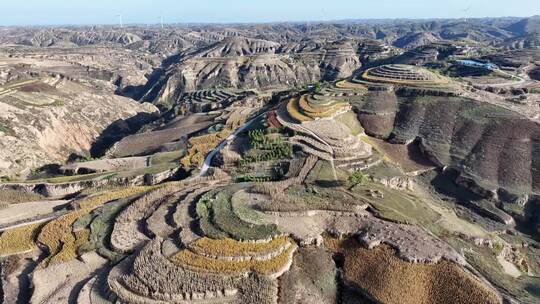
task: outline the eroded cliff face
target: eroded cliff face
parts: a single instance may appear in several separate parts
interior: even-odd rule
[[[141,104],[127,98],[113,95],[110,91],[102,91],[66,80],[52,79],[32,79],[0,89],[0,176],[26,176],[31,170],[46,164],[64,162],[71,153],[87,151],[103,130],[116,121],[130,118],[142,112],[151,113],[157,110],[154,106],[147,104]]]
[[[348,77],[361,66],[354,42],[348,40],[316,44],[306,42],[283,45],[274,42],[257,39],[235,37],[225,39],[201,50],[180,56],[180,60],[162,71],[161,75],[154,82],[148,84],[144,100],[165,103],[177,100],[184,92],[212,88],[257,89],[274,89],[295,87],[317,82],[323,80],[331,81],[336,79]]]

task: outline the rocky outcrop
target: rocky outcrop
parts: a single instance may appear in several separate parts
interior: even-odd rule
[[[414,189],[414,182],[411,178],[407,177],[404,177],[397,176],[393,177],[373,178],[375,179],[373,180],[383,185],[392,189],[413,191]]]

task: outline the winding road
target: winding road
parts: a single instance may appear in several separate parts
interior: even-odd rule
[[[247,128],[261,116],[266,112],[263,111],[262,113],[256,116],[246,123],[237,129],[228,137],[223,141],[207,155],[204,162],[199,175],[201,177],[206,176],[207,173],[211,166],[210,165],[212,160],[215,156],[218,153],[228,144],[235,140],[238,134],[242,132]]]
[[[515,86],[523,84],[527,81],[526,79],[518,75],[513,75],[504,71],[500,69],[496,69],[495,72],[502,74],[511,78],[515,78],[519,79],[517,81],[507,82],[502,83],[490,84],[490,86],[496,87],[500,87]]]

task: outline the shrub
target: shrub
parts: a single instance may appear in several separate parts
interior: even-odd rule
[[[351,184],[353,184],[353,186],[357,185],[361,185],[365,184],[368,180],[369,179],[368,176],[361,171],[356,171],[351,175],[350,175],[348,179]]]

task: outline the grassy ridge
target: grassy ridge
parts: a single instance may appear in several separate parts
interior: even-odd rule
[[[232,210],[231,195],[228,191],[222,191],[211,197],[205,196],[197,203],[196,208],[201,230],[208,236],[212,238],[219,239],[228,237],[237,240],[258,240],[271,239],[279,234],[276,225],[256,225],[242,221]]]

